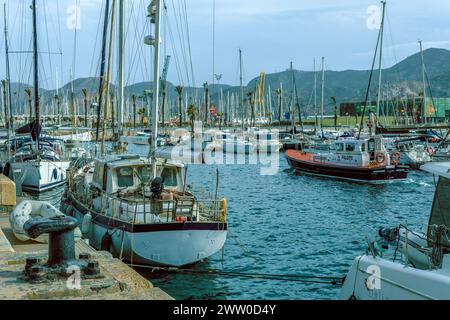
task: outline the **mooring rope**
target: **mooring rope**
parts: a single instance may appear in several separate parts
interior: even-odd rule
[[[346,276],[339,276],[335,277],[331,276],[298,275],[280,274],[273,274],[232,271],[223,271],[215,269],[202,270],[184,269],[169,267],[156,267],[132,264],[127,264],[132,267],[150,269],[152,273],[159,272],[174,273],[184,275],[218,275],[230,277],[234,277],[258,279],[272,280],[287,281],[309,283],[325,284],[337,286],[342,286]]]

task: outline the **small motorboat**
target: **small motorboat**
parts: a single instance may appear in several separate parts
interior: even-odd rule
[[[355,139],[339,140],[333,141],[328,151],[323,151],[312,149],[306,149],[302,151],[294,150],[288,150],[286,153],[287,162],[296,171],[309,174],[342,179],[369,182],[381,182],[389,180],[407,179],[407,167],[399,166],[400,154],[397,152],[389,154],[385,148],[382,136],[373,136],[367,139]]]
[[[23,242],[31,240],[25,232],[24,227],[25,223],[31,219],[36,218],[51,218],[65,215],[55,207],[49,203],[40,201],[24,200],[17,205],[10,215],[10,225],[14,235],[17,239]],[[48,234],[44,234],[32,240],[41,243],[48,243]],[[75,237],[81,238],[81,233],[78,228],[75,232]]]

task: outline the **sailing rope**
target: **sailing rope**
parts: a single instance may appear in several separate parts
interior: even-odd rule
[[[168,267],[157,267],[141,265],[127,264],[130,266],[139,268],[150,269],[152,273],[161,272],[178,274],[183,275],[217,275],[231,277],[272,280],[285,281],[308,283],[325,284],[336,286],[342,286],[346,276],[320,276],[296,274],[298,275],[280,274],[257,273],[234,271],[223,271],[215,269],[199,270],[174,268]]]

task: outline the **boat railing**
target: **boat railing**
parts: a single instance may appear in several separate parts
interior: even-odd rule
[[[226,222],[227,204],[225,199],[216,200],[212,199],[198,199],[196,209],[197,216],[204,220],[211,221],[215,221]]]
[[[134,224],[134,225],[156,223],[190,222],[209,221],[226,222],[226,200],[212,200],[208,199],[202,200],[198,200],[192,195],[169,194],[162,198],[146,197],[141,196],[140,198],[132,199],[115,195],[104,195],[102,202],[102,214],[112,217],[116,220]]]

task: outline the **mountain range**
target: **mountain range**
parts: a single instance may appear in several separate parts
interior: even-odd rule
[[[317,100],[320,105],[321,98],[321,72],[302,71],[293,69],[265,75],[265,90],[267,94],[270,87],[272,94],[272,103],[276,103],[276,93],[273,91],[283,85],[285,101],[290,100],[293,95],[293,76],[294,74],[299,99],[305,113],[309,114],[313,113],[314,95],[314,79],[316,74],[317,86]],[[421,54],[417,53],[390,67],[383,69],[382,75],[384,96],[392,97],[399,97],[403,98],[407,96],[419,95],[423,87]],[[331,97],[336,97],[337,103],[363,101],[367,89],[370,71],[352,70],[337,71],[325,70],[325,76],[324,95],[326,112],[331,112],[332,108]],[[450,50],[431,48],[423,52],[427,73],[427,77],[433,97],[450,97]],[[82,89],[86,88],[91,96],[95,96],[99,85],[99,78],[79,78],[59,89],[60,96],[68,96],[72,84],[77,101],[83,98]],[[30,85],[19,83],[13,83],[11,88],[13,93],[13,106],[23,111],[28,99],[25,91]],[[218,102],[220,90],[224,97],[233,94],[238,98],[240,90],[239,86],[221,85],[209,85],[209,91],[211,99],[214,103]],[[152,88],[152,82],[141,82],[125,87],[125,94],[129,99],[133,94],[142,99],[144,91]],[[49,90],[41,89],[41,100],[44,111],[49,109],[57,90]],[[185,92],[190,97],[196,96],[198,101],[203,102],[204,92],[203,87],[199,88],[185,88]],[[169,101],[176,102],[178,96],[175,89],[175,84],[168,82],[167,87]],[[375,99],[378,79],[378,70],[374,70],[374,74],[370,93],[371,99]],[[259,77],[251,80],[244,88],[245,93],[255,90]],[[110,88],[114,90],[114,84]]]

